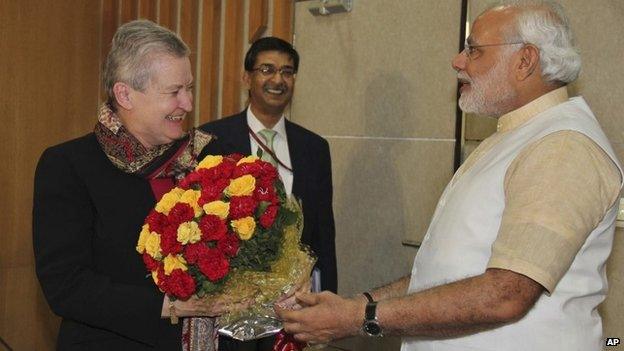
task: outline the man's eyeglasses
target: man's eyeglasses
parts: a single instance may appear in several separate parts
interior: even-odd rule
[[[283,66],[278,69],[273,65],[268,64],[264,64],[252,69],[251,71],[257,71],[261,73],[265,77],[273,77],[277,72],[284,78],[291,78],[297,73],[293,66]]]
[[[466,42],[464,46],[465,46],[463,51],[461,52],[463,53],[471,60],[475,60],[481,56],[482,52],[482,51],[478,49],[483,47],[500,46],[511,45],[526,44],[523,42],[499,43],[495,44],[493,44],[473,45]]]

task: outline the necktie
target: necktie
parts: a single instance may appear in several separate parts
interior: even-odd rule
[[[273,130],[269,129],[263,129],[257,133],[264,139],[265,143],[269,150],[270,150],[274,153],[273,141],[277,132]],[[272,164],[277,168],[277,161],[272,157],[270,153],[263,150],[261,159]]]

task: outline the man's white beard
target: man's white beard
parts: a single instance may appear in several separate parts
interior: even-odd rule
[[[458,73],[458,78],[467,80],[470,84],[470,91],[462,93],[459,100],[459,105],[463,112],[496,117],[500,116],[507,112],[507,107],[510,101],[514,99],[517,95],[506,78],[507,69],[506,65],[509,54],[502,52],[494,67],[487,72],[484,76],[478,78],[472,79],[462,72]],[[486,101],[486,92],[490,91],[490,99]]]

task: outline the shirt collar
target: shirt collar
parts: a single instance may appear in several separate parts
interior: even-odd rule
[[[566,86],[564,86],[543,95],[523,106],[500,117],[498,121],[497,128],[497,132],[505,132],[514,129],[523,124],[535,116],[555,106],[567,101],[569,97]]]
[[[253,132],[257,134],[260,130],[267,129],[252,112],[251,108],[247,108],[246,118],[249,126]],[[277,123],[271,129],[281,136],[286,138],[285,118],[283,114]]]

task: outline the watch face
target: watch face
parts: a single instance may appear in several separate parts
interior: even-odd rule
[[[379,336],[381,333],[381,329],[377,322],[373,320],[369,321],[366,321],[363,328],[366,333],[371,336]]]

